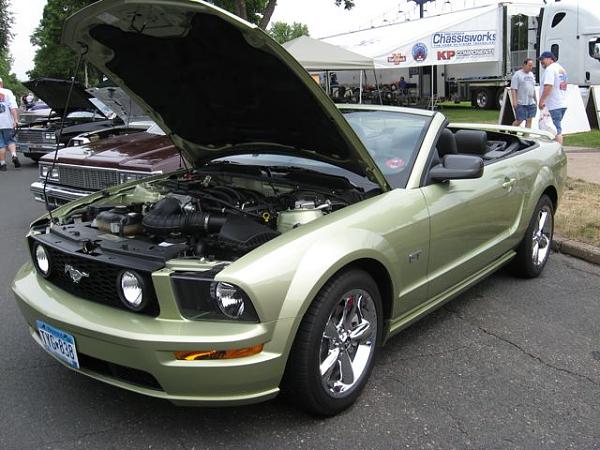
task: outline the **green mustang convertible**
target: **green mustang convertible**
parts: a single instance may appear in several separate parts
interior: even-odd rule
[[[296,61],[260,29],[204,2],[179,0],[104,0],[82,10],[67,21],[62,40],[98,67],[142,105],[170,137],[191,167],[166,175],[124,184],[63,206],[33,223],[28,238],[32,260],[19,271],[12,288],[34,340],[68,368],[113,385],[180,404],[227,405],[264,401],[282,393],[313,414],[333,415],[352,405],[366,385],[377,349],[395,334],[506,264],[522,277],[536,277],[542,272],[550,253],[554,215],[567,173],[564,150],[547,133],[508,127],[449,124],[441,113],[388,107],[350,105],[337,108]]]

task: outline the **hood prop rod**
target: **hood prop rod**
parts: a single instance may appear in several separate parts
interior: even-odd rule
[[[56,146],[52,164],[45,177],[43,188],[43,193],[46,209],[48,211],[50,219],[50,224],[54,223],[54,219],[52,215],[52,209],[49,204],[46,194],[46,188],[49,177],[56,165],[58,152],[63,131],[73,90],[77,75],[83,58],[88,53],[88,48],[86,44],[79,42],[82,50],[79,54],[74,74],[71,78],[71,81],[59,129],[56,140]]]

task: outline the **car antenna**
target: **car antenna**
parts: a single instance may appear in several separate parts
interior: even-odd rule
[[[67,114],[68,106],[69,106],[76,78],[78,72],[83,58],[88,53],[88,46],[80,42],[79,43],[82,48],[82,52],[80,52],[77,62],[74,74],[71,78],[71,81],[59,129],[57,137],[53,160],[52,164],[45,177],[43,187],[43,193],[46,209],[48,212],[50,219],[50,224],[54,224],[54,219],[52,215],[52,209],[50,207],[46,193],[46,188],[49,176],[55,168],[63,130]]]

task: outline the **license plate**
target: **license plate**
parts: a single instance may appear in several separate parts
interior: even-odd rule
[[[73,336],[42,321],[36,321],[39,334],[44,347],[48,352],[67,364],[72,367],[78,369],[79,365],[74,337]]]
[[[17,144],[18,151],[23,152],[27,152],[29,148],[30,147],[26,144]]]

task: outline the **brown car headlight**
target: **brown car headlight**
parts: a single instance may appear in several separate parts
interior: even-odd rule
[[[214,281],[214,273],[206,272],[183,272],[171,274],[171,281],[176,297],[179,309],[183,317],[192,320],[229,320],[255,322],[260,320],[250,299],[244,291],[234,284]]]

